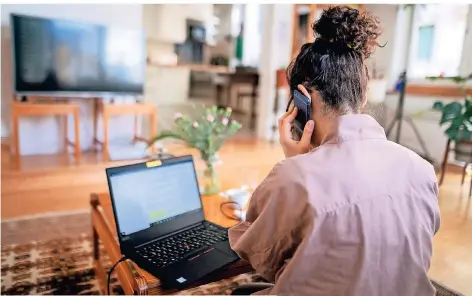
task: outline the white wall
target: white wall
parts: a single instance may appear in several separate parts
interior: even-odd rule
[[[242,64],[245,66],[259,67],[261,48],[261,6],[263,5],[256,3],[248,3],[244,5],[245,12],[244,13],[243,47],[243,55]]]
[[[464,49],[462,56],[460,71],[461,76],[462,75],[467,75],[472,72],[472,4],[469,5],[467,20],[468,18],[467,26],[468,30],[467,28],[464,39]]]
[[[56,4],[52,5],[30,4],[26,5],[16,4],[2,5],[1,13],[2,35],[2,81],[1,103],[2,109],[2,136],[8,136],[9,132],[11,116],[12,87],[11,70],[11,53],[10,20],[9,16],[11,13],[24,14],[52,18],[66,19],[127,28],[142,28],[142,5],[83,4]],[[51,154],[63,150],[63,142],[60,119],[52,118],[25,118],[20,121],[20,138],[21,154],[25,155],[32,154]],[[91,148],[92,140],[92,106],[90,101],[83,100],[79,102],[81,107],[81,144],[83,149]],[[133,126],[133,118],[115,118],[110,122],[111,126],[120,126],[109,131],[111,141],[117,138],[128,138],[132,136]],[[69,131],[69,138],[73,139],[73,130],[72,127]],[[72,117],[68,120],[72,124]]]
[[[257,133],[260,138],[271,139],[272,133],[271,127],[278,119],[272,112],[275,100],[276,71],[282,66],[287,66],[290,61],[291,54],[293,4],[265,4],[261,5],[262,19],[261,47],[260,54],[260,64],[259,71],[260,75],[259,96],[257,108],[258,119],[257,124]],[[280,101],[286,102],[287,98],[280,98]]]
[[[394,51],[396,26],[395,26],[397,18],[397,9],[398,5],[382,4],[365,4],[365,9],[379,18],[383,32],[379,39],[379,43],[386,46],[377,48],[374,54],[373,54],[368,62],[369,67],[371,67],[375,64],[377,70],[383,73],[387,81],[391,81],[392,59]]]

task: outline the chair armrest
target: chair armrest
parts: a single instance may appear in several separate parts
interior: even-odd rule
[[[90,202],[92,210],[91,214],[92,216],[93,245],[94,263],[97,275],[101,284],[102,292],[106,293],[107,275],[100,259],[99,248],[99,241],[103,244],[104,248],[107,253],[112,264],[118,261],[122,256],[119,246],[109,221],[108,220],[100,203],[100,198],[98,194],[91,194]],[[130,267],[133,263],[124,261],[117,265],[115,271],[117,275],[124,292],[130,295],[136,294],[141,295],[146,295],[148,291],[148,284],[146,278],[140,275],[135,275]]]

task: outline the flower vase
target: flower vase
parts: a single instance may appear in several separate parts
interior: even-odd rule
[[[200,151],[202,160],[205,162],[206,167],[203,173],[203,178],[202,183],[201,194],[207,195],[211,195],[215,194],[219,192],[219,182],[216,170],[216,166],[220,161],[219,157],[218,157],[217,153],[205,153],[204,151]]]
[[[206,162],[206,168],[203,173],[203,189],[202,194],[207,195],[211,195],[215,194],[219,192],[219,184],[217,174],[215,168],[215,164],[210,162]]]

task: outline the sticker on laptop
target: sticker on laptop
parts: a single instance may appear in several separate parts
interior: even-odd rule
[[[179,282],[179,283],[183,283],[187,281],[185,278],[181,277],[175,280]]]
[[[146,167],[150,168],[153,167],[159,166],[163,164],[162,163],[161,160],[156,160],[152,161],[146,162]]]

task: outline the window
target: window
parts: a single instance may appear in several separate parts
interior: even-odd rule
[[[426,5],[416,5],[411,43],[409,65],[409,76],[413,78],[423,78],[427,76],[436,76],[442,74],[448,76],[458,75],[463,51],[464,39],[466,30],[469,5],[465,4],[428,4]]]
[[[428,26],[423,26],[419,27],[418,50],[417,55],[418,53],[418,59],[425,61],[430,61],[431,59],[432,53],[432,49],[434,45],[433,40],[434,42],[434,27],[435,26],[432,25]]]
[[[244,18],[243,49],[243,53],[242,64],[246,66],[258,67],[259,63],[260,56],[261,40],[261,5],[257,3],[249,3],[245,5]]]

